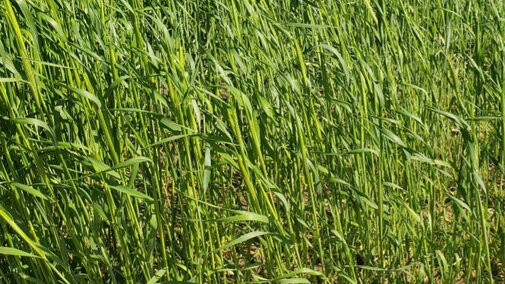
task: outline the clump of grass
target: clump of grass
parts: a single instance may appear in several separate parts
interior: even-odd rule
[[[276,282],[297,283],[333,282],[344,283],[392,282],[409,283],[504,282],[505,242],[504,222],[505,112],[504,4],[494,1],[264,1],[260,0],[176,1],[73,1],[1,0],[0,13],[0,283],[152,283],[174,281],[202,283]]]

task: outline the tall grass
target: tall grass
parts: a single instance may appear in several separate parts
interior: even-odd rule
[[[152,283],[170,281],[203,283],[275,282],[288,283],[407,283],[504,282],[505,260],[505,5],[500,1],[466,1],[216,0],[169,1],[108,0],[0,0],[0,283]]]

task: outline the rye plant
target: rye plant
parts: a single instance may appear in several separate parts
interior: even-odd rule
[[[399,283],[497,283],[505,281],[505,3],[492,0],[424,1],[260,0],[93,0],[0,0],[0,283]]]

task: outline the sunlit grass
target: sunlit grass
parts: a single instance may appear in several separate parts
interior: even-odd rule
[[[61,0],[1,0],[0,13],[0,283],[162,283],[172,281],[204,283],[275,282],[284,283],[488,283],[505,281],[505,201],[503,172],[505,165],[505,5],[499,1],[311,1],[219,0],[215,1]]]

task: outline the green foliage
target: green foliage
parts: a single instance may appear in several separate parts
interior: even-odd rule
[[[0,0],[0,283],[267,283],[456,283],[488,283],[505,281],[505,4],[500,1],[468,0],[451,1],[231,0],[153,1],[125,0]]]

